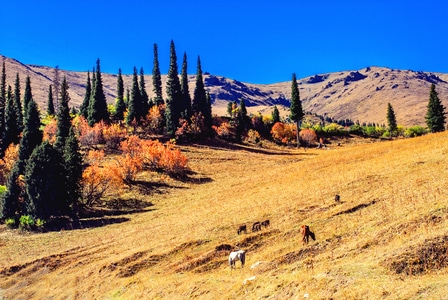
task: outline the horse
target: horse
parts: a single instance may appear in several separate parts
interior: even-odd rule
[[[244,225],[240,225],[237,232],[238,234],[239,236],[240,234],[240,233],[244,232],[247,233],[247,227],[244,223]]]
[[[310,229],[308,225],[302,225],[300,229],[303,244],[308,244],[309,240],[309,236],[310,237],[314,240],[316,240],[315,235],[314,233],[310,231]]]
[[[252,232],[260,231],[261,229],[261,223],[259,222],[255,222],[252,227]]]
[[[238,251],[231,252],[229,256],[229,264],[231,269],[234,268],[236,268],[236,261],[241,261],[241,268],[243,268],[245,263],[245,257],[246,251],[242,250],[238,250]]]
[[[266,227],[270,226],[270,220],[266,220],[262,222],[261,221],[261,225]]]
[[[335,197],[335,202],[339,203],[340,201],[340,195],[336,194]]]

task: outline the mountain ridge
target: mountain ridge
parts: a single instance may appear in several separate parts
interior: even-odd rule
[[[448,108],[448,74],[442,73],[392,69],[384,67],[376,67],[372,66],[359,70],[354,70],[317,74],[304,78],[298,79],[300,95],[304,111],[339,120],[349,119],[354,121],[386,124],[387,103],[391,103],[397,118],[398,124],[406,126],[419,125],[425,125],[426,108],[429,98],[430,85],[434,84],[444,106]],[[259,84],[247,83],[221,76],[204,73],[204,83],[211,96],[212,102],[212,113],[218,115],[226,115],[228,101],[244,100],[249,113],[255,113],[270,114],[274,104],[278,107],[282,116],[286,117],[289,113],[288,109],[291,85],[290,81],[267,84]],[[41,108],[46,107],[48,89],[54,75],[54,68],[35,65],[26,65],[15,59],[1,56],[6,66],[7,83],[13,87],[16,75],[18,73],[23,91],[26,76],[30,76],[31,80],[33,96]],[[71,106],[79,107],[84,97],[87,76],[87,72],[71,71],[59,69],[60,77],[66,76],[70,88]],[[102,73],[105,96],[108,103],[114,103],[116,95],[116,84],[117,74]],[[146,86],[149,97],[153,97],[152,80],[152,75],[145,75]],[[188,75],[189,90],[192,95],[195,87],[195,75]],[[125,90],[131,87],[132,75],[123,75]],[[162,82],[164,94],[166,83],[166,75],[162,75]]]

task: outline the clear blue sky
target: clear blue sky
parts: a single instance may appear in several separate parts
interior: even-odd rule
[[[84,71],[92,69],[98,57],[101,61],[102,72],[116,74],[119,67],[126,73],[132,73],[133,67],[143,67],[146,74],[151,74],[153,63],[153,43],[158,44],[161,73],[166,73],[168,69],[170,40],[174,40],[180,68],[183,52],[187,52],[189,73],[195,75],[197,56],[201,57],[203,71],[251,83],[270,83],[290,80],[293,72],[300,78],[323,73],[359,69],[369,66],[378,66],[419,71],[448,72],[448,20],[448,1],[443,0],[409,1],[395,0],[319,1],[280,0],[274,1],[194,1],[163,0],[133,1],[46,1],[16,0],[6,1],[0,5],[0,54],[14,58],[24,63],[42,65],[69,70]]]

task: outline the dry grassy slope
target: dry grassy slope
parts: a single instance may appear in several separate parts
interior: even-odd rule
[[[118,204],[114,197],[119,197],[124,213],[90,221],[97,225],[85,229],[37,234],[20,234],[0,227],[0,298],[39,299],[95,298],[108,299],[261,299],[299,299],[308,293],[312,299],[443,299],[448,293],[447,248],[448,205],[447,198],[448,136],[448,132],[411,139],[351,146],[333,147],[328,150],[273,150],[225,145],[183,146],[193,172],[187,180],[180,181],[161,177],[156,174],[144,174],[138,179],[149,182],[111,197],[110,203]],[[246,268],[230,271],[226,261],[228,251],[216,252],[216,247],[224,244],[248,250]],[[270,218],[272,226],[260,232],[236,235],[237,225]],[[300,224],[309,224],[318,238],[307,246],[301,245],[298,234]],[[153,205],[138,213],[126,213],[126,208],[135,209],[150,201]],[[333,199],[336,193],[340,194],[342,203],[336,204]],[[419,272],[411,276],[400,271]],[[244,284],[244,280],[253,276],[254,280]],[[258,267],[250,268],[259,261]]]
[[[406,126],[426,124],[424,117],[429,96],[429,89],[431,82],[437,83],[437,90],[444,105],[448,108],[448,74],[421,73],[407,70],[393,70],[386,68],[373,67],[357,71],[348,71],[317,75],[299,80],[301,97],[305,111],[330,116],[337,119],[350,119],[365,122],[386,123],[387,102],[391,103],[395,111],[398,123]],[[290,96],[291,82],[284,82],[266,85],[245,83],[219,76],[205,75],[204,80],[214,101],[213,106],[213,113],[219,115],[226,115],[228,100],[246,99],[249,112],[261,112],[265,114],[270,114],[272,110],[272,105],[278,105],[284,117],[288,114],[288,110],[283,108]],[[24,65],[17,61],[2,56],[6,63],[7,77],[7,82],[13,86],[16,72],[20,74],[23,89],[26,75],[32,76],[32,90],[37,102],[44,106],[47,100],[48,88],[53,77],[53,68],[38,66]],[[72,72],[61,70],[61,77],[66,75],[69,83],[72,105],[79,106],[83,99],[85,91],[86,72]],[[107,101],[112,104],[116,96],[116,75],[103,74],[103,80]],[[146,87],[150,97],[153,96],[151,75],[146,75]],[[189,75],[190,93],[193,94],[195,83],[195,75]],[[132,76],[124,76],[125,88],[130,88]],[[344,79],[350,79],[345,84]],[[352,80],[366,77],[360,80]]]

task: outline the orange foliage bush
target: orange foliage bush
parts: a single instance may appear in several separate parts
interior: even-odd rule
[[[0,183],[1,185],[5,185],[8,177],[14,165],[18,158],[18,155],[19,145],[10,144],[6,150],[4,156],[0,161]]]
[[[43,134],[43,140],[46,141],[47,141],[52,144],[56,141],[57,125],[57,120],[54,118],[50,120],[50,122],[44,127]]]
[[[235,137],[235,129],[229,122],[225,121],[218,126],[212,126],[212,128],[216,133],[216,134],[218,137],[226,140],[231,139]]]
[[[188,160],[186,156],[178,149],[175,149],[173,144],[167,143],[162,154],[160,161],[160,168],[166,172],[170,174],[176,175],[180,175],[185,172]]]
[[[317,137],[316,132],[312,129],[305,128],[300,131],[299,134],[300,139],[309,147],[313,142],[317,141]]]
[[[295,140],[296,134],[296,125],[294,124],[285,124],[281,122],[276,122],[273,126],[271,130],[271,134],[273,139],[278,142],[280,142],[284,144],[287,144]]]
[[[154,106],[150,108],[148,114],[146,115],[145,122],[147,128],[150,133],[154,134],[158,134],[162,132],[163,128],[163,114],[165,109],[165,105],[160,105],[158,106]]]
[[[125,138],[127,134],[126,129],[122,127],[118,124],[111,124],[113,125],[103,127],[103,135],[104,141],[108,147],[112,148],[113,149],[117,149],[119,146],[121,141]]]
[[[89,126],[88,122],[85,118],[81,116],[77,116],[72,122],[72,123],[76,130],[80,144],[85,147],[91,147],[98,144],[104,143],[103,131],[106,126],[103,121],[97,123],[92,127]]]

